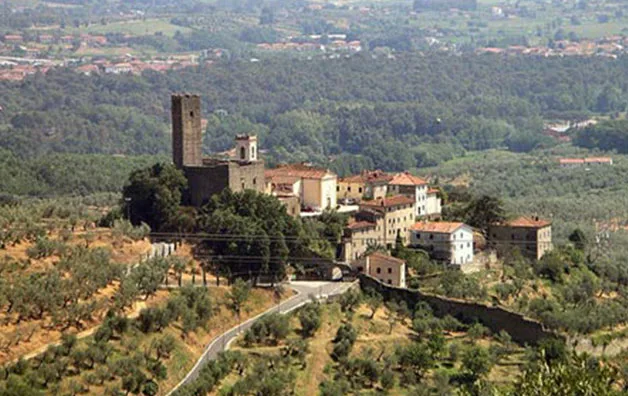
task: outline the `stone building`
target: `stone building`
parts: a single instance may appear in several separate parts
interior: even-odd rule
[[[551,222],[537,217],[520,217],[513,220],[507,221],[502,223],[490,225],[488,232],[488,245],[494,249],[501,250],[511,248],[519,249],[522,254],[527,257],[538,261],[548,251],[552,249],[552,237]]]
[[[195,206],[200,206],[210,199],[212,195],[219,193],[228,188],[235,192],[239,192],[248,189],[263,192],[265,188],[264,169],[264,161],[258,158],[257,136],[236,136],[236,158],[207,158],[202,156],[202,133],[201,100],[199,95],[177,94],[172,96],[172,137],[173,161],[177,168],[183,171],[188,180],[189,194],[190,203]]]
[[[360,211],[371,211],[378,212],[383,218],[381,233],[381,244],[389,248],[393,247],[398,236],[399,236],[404,244],[407,244],[409,228],[415,223],[415,202],[414,198],[402,195],[394,196],[371,200],[372,201],[365,201],[360,204]]]
[[[338,195],[338,199],[350,199],[358,202],[364,199],[376,199],[386,197],[388,183],[392,178],[392,176],[380,170],[373,171],[364,171],[359,174],[339,179],[337,187]]]
[[[383,243],[384,215],[377,211],[365,210],[357,213],[350,223],[345,227],[341,244],[342,252],[340,255],[340,259],[347,263],[351,263],[362,258],[369,248],[379,246]]]

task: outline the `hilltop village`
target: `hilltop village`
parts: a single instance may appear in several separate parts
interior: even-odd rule
[[[256,135],[236,135],[234,149],[211,157],[204,157],[201,150],[202,137],[201,99],[199,95],[179,94],[172,96],[173,150],[173,162],[187,176],[191,205],[200,207],[214,195],[228,188],[235,192],[251,190],[274,196],[283,203],[290,215],[304,219],[320,216],[328,210],[348,215],[349,219],[338,247],[336,260],[394,286],[405,288],[405,262],[382,252],[391,250],[400,245],[424,251],[434,260],[459,268],[464,272],[471,272],[477,269],[475,254],[484,249],[518,248],[525,257],[537,261],[552,248],[552,222],[535,216],[517,218],[490,224],[486,235],[465,223],[441,221],[442,192],[426,180],[408,172],[390,173],[380,170],[366,170],[356,175],[340,178],[330,170],[304,163],[282,164],[268,170],[259,154],[258,140]]]

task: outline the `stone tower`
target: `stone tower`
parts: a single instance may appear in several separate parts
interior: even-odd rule
[[[202,138],[201,115],[201,101],[200,96],[187,94],[176,94],[172,96],[172,135],[173,163],[180,169],[187,167],[197,167],[202,166]]]
[[[235,141],[236,139],[236,157],[238,161],[249,162],[257,161],[258,157],[257,142],[257,135],[237,135]]]

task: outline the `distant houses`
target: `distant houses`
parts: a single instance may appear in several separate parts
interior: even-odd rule
[[[585,158],[559,158],[559,165],[564,168],[569,168],[590,166],[605,165],[609,166],[613,165],[613,161],[611,157],[589,157]]]

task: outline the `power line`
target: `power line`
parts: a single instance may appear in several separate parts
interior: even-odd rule
[[[265,234],[222,234],[200,233],[178,233],[156,232],[149,235],[164,238],[191,239],[200,241],[219,242],[248,242],[258,239],[263,239],[272,242],[276,242],[313,241],[324,241],[334,243],[343,243],[332,237],[327,238],[323,237],[297,236],[272,236]],[[513,239],[486,239],[486,245],[530,245],[548,243],[544,241],[530,241]],[[416,245],[456,244],[459,243],[475,242],[475,239],[466,239],[444,240],[437,240],[439,239],[428,240],[424,243],[419,243]],[[347,239],[346,242],[354,241],[357,242],[363,241],[370,242],[385,242],[376,238],[360,237]],[[397,237],[391,237],[386,240],[394,241]]]

